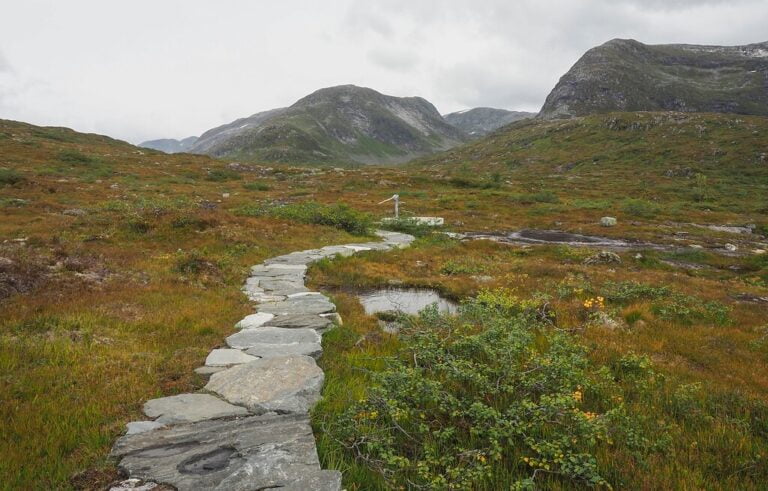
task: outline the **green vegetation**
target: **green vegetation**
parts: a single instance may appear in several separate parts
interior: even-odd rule
[[[0,168],[0,185],[4,186],[7,185],[13,185],[21,183],[25,181],[25,178],[19,173],[13,170],[5,169]]]
[[[296,221],[302,223],[333,226],[358,235],[368,235],[371,231],[373,221],[370,215],[357,211],[345,204],[324,205],[314,202],[303,202],[283,205],[275,205],[265,204],[244,206],[238,210],[239,214],[247,216],[265,216]]]
[[[316,264],[309,273],[314,286],[332,292],[345,325],[323,335],[326,385],[313,419],[323,465],[344,471],[344,486],[351,491],[384,488],[391,482],[408,487],[391,469],[420,483],[454,479],[476,489],[529,481],[539,488],[573,489],[597,478],[622,489],[762,489],[767,479],[768,355],[763,298],[768,296],[768,255],[756,253],[767,231],[768,169],[763,158],[768,120],[730,115],[642,113],[592,116],[575,120],[519,122],[475,143],[398,168],[321,169],[251,164],[238,167],[202,156],[150,153],[105,137],[0,121],[0,152],[3,156],[0,190],[0,369],[0,422],[0,481],[12,489],[103,488],[118,476],[106,454],[127,421],[139,419],[146,399],[201,389],[206,381],[193,372],[251,308],[240,289],[251,264],[291,251],[359,241],[390,208],[376,204],[396,192],[402,196],[402,214],[445,217],[447,231],[504,233],[524,228],[551,229],[659,244],[619,253],[622,262],[599,267],[583,264],[595,250],[568,246],[514,246],[487,240],[456,240],[406,222],[391,227],[421,236],[411,248],[383,253],[375,251]],[[457,320],[428,315],[417,319],[386,318],[405,325],[399,336],[381,331],[376,317],[367,316],[349,289],[393,286],[431,288],[468,306]],[[524,401],[554,411],[571,407],[595,417],[553,411],[551,420],[521,419],[532,440],[518,438],[507,417]],[[396,432],[374,433],[397,415],[388,400],[410,415],[400,423],[416,441]],[[550,366],[526,374],[521,364],[553,360],[564,376],[537,380]],[[757,224],[753,234],[737,234],[700,226]],[[483,379],[515,368],[508,388],[491,386]],[[368,436],[365,459],[345,447]],[[600,216],[617,216],[616,227],[600,227]],[[424,412],[427,431],[414,422]],[[725,254],[725,243],[737,244],[736,252]],[[519,389],[536,380],[535,392]]]

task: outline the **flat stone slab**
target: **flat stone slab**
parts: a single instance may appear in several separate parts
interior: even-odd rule
[[[275,411],[280,414],[293,413],[306,413],[319,399],[325,375],[312,357],[298,355],[261,359],[245,364],[235,366],[229,369],[212,375],[205,389],[217,393],[233,404],[246,407],[257,415]]]
[[[283,301],[277,302],[262,303],[258,306],[259,312],[271,313],[276,315],[321,314],[334,312],[336,309],[335,305],[326,297],[322,295],[308,295],[305,296],[289,298]]]
[[[303,280],[286,280],[280,279],[266,278],[264,279],[260,279],[259,284],[259,288],[262,288],[265,292],[280,295],[288,295],[301,292],[308,292],[309,290],[304,285]]]
[[[226,341],[230,347],[238,349],[246,349],[263,344],[281,344],[304,343],[320,343],[321,337],[319,333],[312,329],[290,329],[267,326],[253,329],[245,329],[228,337]]]
[[[341,487],[341,474],[337,471],[321,471],[313,435],[307,415],[281,415],[277,416],[253,416],[230,420],[204,421],[120,438],[114,445],[111,455],[120,459],[119,468],[132,477],[171,485],[181,491],[214,490],[241,491],[276,488],[293,491],[339,491]]]
[[[181,394],[173,396],[150,400],[144,404],[144,412],[149,418],[153,418],[157,423],[168,424],[186,423],[212,419],[247,415],[248,411],[244,407],[235,406],[209,394]],[[222,372],[212,375],[217,376]]]
[[[270,322],[270,326],[289,329],[306,328],[306,329],[323,330],[330,328],[333,324],[332,320],[318,315],[278,315]]]
[[[235,325],[236,328],[241,329],[254,328],[262,326],[275,317],[274,314],[260,312],[258,313],[249,315],[245,317]]]
[[[164,428],[165,424],[154,421],[136,421],[134,422],[130,422],[126,424],[126,435],[130,435],[137,434],[157,429]]]
[[[235,365],[250,362],[255,360],[258,358],[247,354],[238,349],[214,349],[208,356],[205,361],[206,366],[211,366],[215,367]]]
[[[322,347],[320,343],[301,343],[279,344],[272,344],[260,343],[252,346],[245,352],[251,355],[264,359],[284,356],[297,355],[302,355],[309,356],[316,359],[322,354]]]

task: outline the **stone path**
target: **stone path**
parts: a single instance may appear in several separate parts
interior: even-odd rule
[[[415,239],[407,234],[379,231],[382,242],[353,244],[296,252],[272,258],[253,268],[242,291],[255,303],[257,312],[242,319],[234,328],[240,330],[226,339],[228,348],[214,349],[197,372],[211,377],[201,393],[176,395],[152,400],[143,405],[148,420],[129,423],[127,433],[116,442],[111,453],[129,479],[113,489],[151,489],[157,484],[171,485],[180,490],[245,490],[268,489],[337,491],[341,489],[341,472],[321,469],[308,414],[310,409],[320,398],[324,375],[314,360],[322,354],[321,335],[341,320],[327,296],[307,290],[304,281],[308,265],[317,260],[337,255],[348,256],[360,251],[405,247]]]

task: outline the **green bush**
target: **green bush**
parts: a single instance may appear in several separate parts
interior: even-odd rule
[[[265,183],[261,182],[249,182],[243,184],[243,188],[253,191],[267,191],[271,190],[271,186]]]
[[[12,185],[20,183],[25,181],[25,178],[19,173],[13,170],[9,169],[0,169],[0,185]]]
[[[242,175],[234,170],[226,169],[211,169],[208,173],[206,177],[207,180],[215,182],[224,182],[234,180],[238,180],[242,179]]]
[[[721,326],[729,324],[731,308],[717,301],[704,301],[697,297],[685,295],[677,292],[673,292],[663,300],[658,303],[653,305],[651,309],[654,314],[664,319],[673,321],[688,325],[693,324],[695,321],[706,322]]]
[[[493,179],[487,180],[474,179],[463,177],[452,177],[447,181],[454,187],[468,189],[492,189],[501,187],[501,182]]]
[[[601,291],[602,295],[608,300],[615,302],[627,303],[643,299],[658,299],[668,296],[671,292],[670,288],[664,286],[656,287],[631,281],[617,282],[608,281],[604,284]]]
[[[646,218],[652,218],[657,215],[659,211],[659,207],[657,204],[641,199],[628,199],[623,202],[622,211],[631,216]]]
[[[249,205],[239,208],[235,213],[246,216],[266,216],[296,221],[304,223],[333,226],[354,234],[363,235],[369,234],[374,223],[371,215],[356,210],[345,204],[326,205],[314,202],[303,202],[283,205],[273,205],[269,204]]]
[[[476,274],[486,271],[485,265],[465,260],[449,260],[441,267],[440,271],[442,274],[451,275]]]
[[[435,228],[431,226],[421,223],[411,218],[401,218],[401,219],[389,221],[383,224],[383,228],[392,231],[406,233],[418,237],[424,237],[431,234]]]
[[[406,319],[399,335],[404,346],[397,356],[382,361],[383,370],[374,374],[367,395],[341,414],[326,430],[358,461],[383,478],[390,489],[542,489],[608,485],[600,471],[596,456],[602,442],[635,441],[638,453],[649,450],[653,435],[644,434],[620,402],[621,387],[614,381],[614,374],[591,365],[584,350],[569,335],[538,323],[521,301],[504,289],[479,294],[478,298],[464,303],[457,318],[441,316],[435,308],[427,309],[417,318]],[[644,376],[653,376],[644,359],[630,360],[619,367],[641,383]]]
[[[58,155],[58,159],[63,162],[69,163],[80,164],[90,164],[98,162],[97,158],[84,154],[75,150],[62,150]]]

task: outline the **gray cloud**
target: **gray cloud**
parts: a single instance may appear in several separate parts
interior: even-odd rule
[[[373,49],[368,52],[368,59],[376,65],[386,69],[398,72],[407,72],[414,69],[418,64],[420,60],[419,56],[415,53],[411,51],[390,49],[390,48],[379,47]]]
[[[12,72],[12,68],[10,64],[4,55],[2,51],[0,51],[0,73],[5,73]]]
[[[422,95],[445,113],[478,105],[536,111],[559,78],[588,49],[616,37],[633,38],[648,43],[744,44],[767,40],[768,4],[765,0],[504,0],[378,0],[374,3],[360,0],[286,0],[282,2],[227,1],[226,6],[205,0],[181,0],[114,2],[33,0],[9,3],[0,19],[0,117],[42,124],[67,125],[83,131],[105,133],[134,142],[159,137],[186,137],[241,116],[289,104],[319,87],[352,83],[399,96]]]

